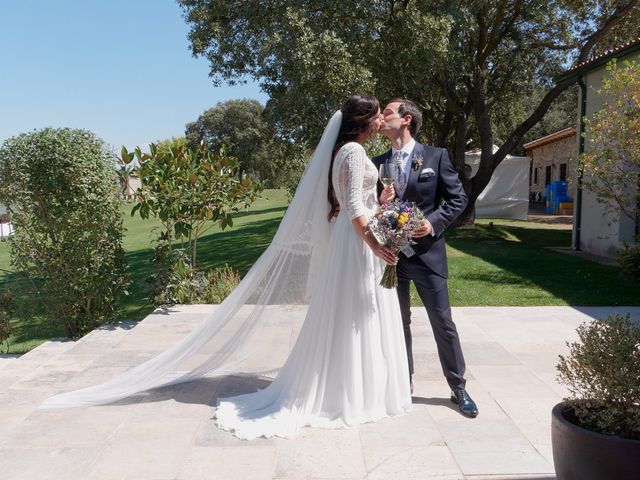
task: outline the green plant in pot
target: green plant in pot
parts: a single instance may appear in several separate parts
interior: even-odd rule
[[[559,381],[568,387],[569,397],[554,407],[552,414],[552,438],[554,462],[558,480],[620,479],[640,479],[640,322],[635,321],[628,315],[615,314],[604,319],[597,319],[579,326],[577,330],[579,341],[568,343],[569,351],[567,356],[561,356],[557,367]]]

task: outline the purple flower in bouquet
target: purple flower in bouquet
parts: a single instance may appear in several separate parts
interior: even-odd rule
[[[411,245],[415,243],[412,239],[412,234],[422,226],[424,221],[424,216],[421,210],[415,206],[413,202],[402,202],[397,199],[389,203],[382,205],[379,209],[373,216],[369,224],[369,229],[379,243],[387,246],[396,252],[410,248]],[[386,288],[394,288],[398,286],[396,265],[386,265],[380,285]]]

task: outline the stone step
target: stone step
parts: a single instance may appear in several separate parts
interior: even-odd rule
[[[164,350],[187,334],[202,320],[203,316],[211,312],[217,306],[209,305],[197,305],[183,306],[178,305],[170,307],[159,308],[141,322],[123,321],[116,324],[101,326],[78,340],[59,339],[47,341],[29,352],[13,360],[0,370],[0,395],[9,391],[23,390],[40,391],[42,399],[59,392],[61,384],[64,390],[74,389],[108,380],[119,372],[140,364]],[[180,320],[176,322],[176,313]]]
[[[135,322],[122,322],[116,325],[103,326],[91,332],[78,340],[58,339],[53,339],[45,342],[25,354],[7,359],[0,360],[0,393],[14,386],[20,382],[28,382],[35,377],[46,375],[48,371],[55,371],[61,366],[72,366],[75,371],[81,370],[86,363],[94,360],[102,354],[105,348],[111,348],[111,343],[124,335],[128,334],[135,325]],[[90,352],[81,356],[76,352]]]

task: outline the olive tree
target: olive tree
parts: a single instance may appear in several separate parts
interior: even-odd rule
[[[219,301],[238,281],[237,275],[227,268],[207,273],[198,270],[196,265],[198,240],[208,231],[217,225],[222,229],[233,226],[233,215],[241,209],[248,207],[260,194],[262,187],[241,173],[238,160],[227,154],[224,146],[216,153],[212,153],[204,142],[192,150],[182,143],[160,147],[152,143],[149,147],[150,153],[143,153],[138,147],[131,153],[123,147],[122,154],[126,159],[135,154],[140,164],[139,174],[142,184],[136,193],[138,202],[132,210],[132,215],[138,214],[143,218],[156,217],[162,226],[153,260],[157,271],[150,278],[152,285],[152,301],[162,304],[171,303],[193,303]]]

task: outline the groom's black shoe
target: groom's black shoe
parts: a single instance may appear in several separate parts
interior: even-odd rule
[[[451,401],[457,405],[461,413],[466,416],[471,418],[475,418],[478,414],[478,410],[476,405],[467,392],[464,388],[460,387],[454,389],[451,394]]]

